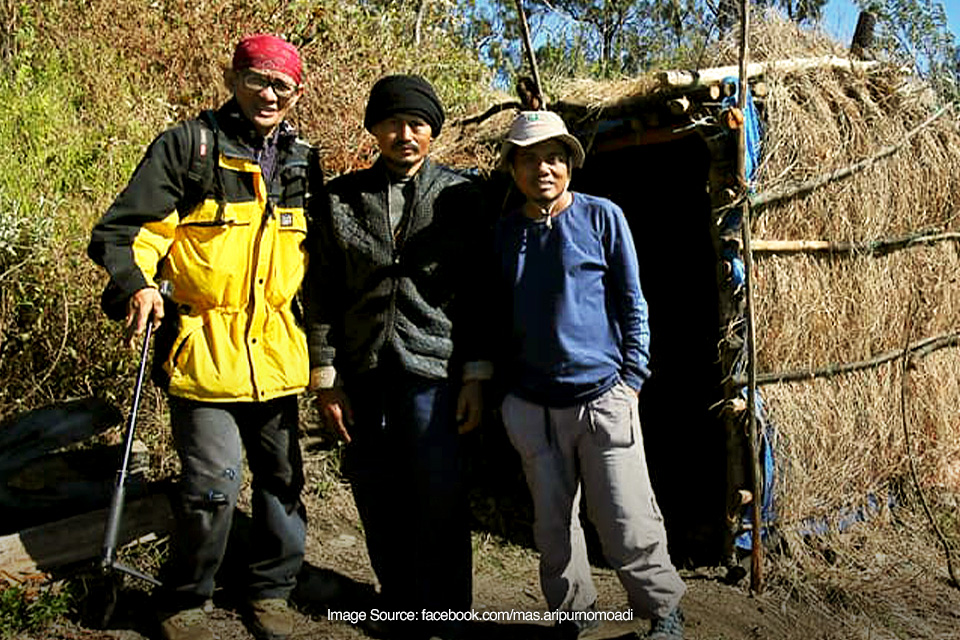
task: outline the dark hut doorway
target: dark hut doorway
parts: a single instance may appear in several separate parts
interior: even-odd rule
[[[718,363],[719,317],[716,272],[717,261],[710,230],[710,200],[706,189],[710,160],[708,151],[700,136],[692,135],[672,141],[591,152],[583,168],[573,172],[572,190],[607,197],[621,206],[627,216],[636,244],[642,287],[650,313],[652,376],[641,393],[640,410],[648,466],[668,532],[671,554],[676,565],[718,565],[724,558],[726,459],[724,430],[715,406],[721,398],[721,375]]]

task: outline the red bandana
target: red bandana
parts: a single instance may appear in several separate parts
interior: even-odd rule
[[[300,57],[295,47],[281,38],[267,34],[256,34],[244,38],[237,46],[233,56],[232,67],[236,72],[249,68],[278,71],[290,76],[297,84],[301,84],[301,74],[302,70]]]

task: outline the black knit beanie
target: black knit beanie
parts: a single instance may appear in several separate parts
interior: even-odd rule
[[[364,126],[369,132],[374,125],[398,112],[405,112],[421,116],[431,127],[433,137],[439,136],[445,118],[442,105],[430,83],[420,76],[410,75],[392,75],[379,79],[371,90],[364,117]]]

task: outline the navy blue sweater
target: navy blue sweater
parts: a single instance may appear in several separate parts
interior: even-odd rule
[[[621,380],[638,391],[648,376],[649,335],[647,306],[639,283],[637,261],[633,238],[621,208],[607,199],[574,193],[572,204],[549,221],[533,221],[518,209],[499,221],[495,230],[495,250],[499,279],[497,283],[501,328],[505,330],[501,346],[505,351],[497,369],[507,377],[508,391],[533,402],[554,407],[570,406],[594,399]]]

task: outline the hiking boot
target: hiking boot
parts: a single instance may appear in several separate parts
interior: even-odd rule
[[[684,640],[684,616],[680,608],[676,607],[664,618],[659,618],[652,620],[650,632],[645,638],[648,640]]]
[[[251,633],[259,640],[285,640],[290,637],[294,629],[295,615],[285,599],[279,598],[269,598],[250,601],[248,606],[247,617],[247,625]]]
[[[166,640],[215,640],[215,637],[207,625],[207,614],[202,608],[190,608],[162,617],[160,626],[162,637]]]

